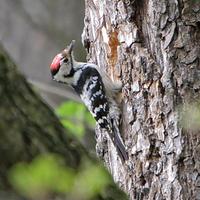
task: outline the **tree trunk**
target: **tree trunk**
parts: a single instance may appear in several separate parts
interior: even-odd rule
[[[52,152],[52,153],[57,154],[63,158],[67,167],[71,167],[78,172],[78,170],[85,157],[86,158],[90,159],[92,163],[98,164],[95,160],[88,156],[83,147],[73,138],[65,133],[65,131],[58,120],[48,106],[43,102],[40,99],[35,93],[26,81],[23,76],[18,73],[14,64],[0,45],[0,159],[0,199],[22,199],[21,194],[16,192],[8,180],[9,171],[17,162],[30,162],[38,155]],[[106,189],[107,190],[103,196],[99,193],[95,199],[116,199],[114,195],[119,195],[121,199],[126,199],[125,195],[111,182]],[[67,199],[63,197],[58,199]]]
[[[122,101],[123,121],[121,129],[122,135],[128,148],[129,160],[124,165],[116,157],[115,149],[109,141],[105,151],[104,134],[97,130],[98,137],[97,142],[98,152],[103,152],[104,159],[116,182],[130,195],[130,199],[152,199],[200,199],[200,178],[199,174],[200,168],[200,153],[199,149],[200,135],[189,130],[185,130],[181,127],[180,120],[181,116],[178,111],[180,106],[198,100],[200,96],[200,62],[199,58],[200,52],[200,4],[190,0],[112,0],[86,0],[85,26],[82,37],[84,44],[88,51],[88,60],[97,64],[100,68],[104,68],[115,82],[118,78],[123,82],[122,95]]]

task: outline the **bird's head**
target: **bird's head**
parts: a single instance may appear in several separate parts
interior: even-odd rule
[[[53,79],[59,82],[68,83],[67,81],[67,77],[71,78],[70,77],[72,74],[73,76],[73,68],[74,62],[73,53],[73,49],[75,41],[73,40],[67,48],[66,48],[60,53],[55,56],[50,66],[50,68],[51,74]]]

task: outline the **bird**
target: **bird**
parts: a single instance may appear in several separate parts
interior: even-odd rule
[[[75,42],[73,39],[72,42],[62,51],[55,56],[50,66],[51,76],[52,74],[52,79],[58,82],[66,84],[72,87],[82,100],[92,115],[95,119],[98,126],[103,129],[107,132],[116,149],[119,156],[124,163],[128,158],[126,148],[120,134],[119,128],[121,112],[118,104],[116,100],[117,95],[121,90],[121,83],[114,83],[107,74],[96,65],[92,63],[79,62],[74,59],[73,52]]]

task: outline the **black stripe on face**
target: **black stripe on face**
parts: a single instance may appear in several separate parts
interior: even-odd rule
[[[67,74],[62,75],[65,77],[63,78],[69,78],[74,76],[75,72],[74,68],[72,67],[69,74],[65,75]]]

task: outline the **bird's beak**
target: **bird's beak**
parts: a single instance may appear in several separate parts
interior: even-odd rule
[[[75,40],[72,40],[69,46],[68,47],[68,51],[70,55],[73,50],[75,42]]]

